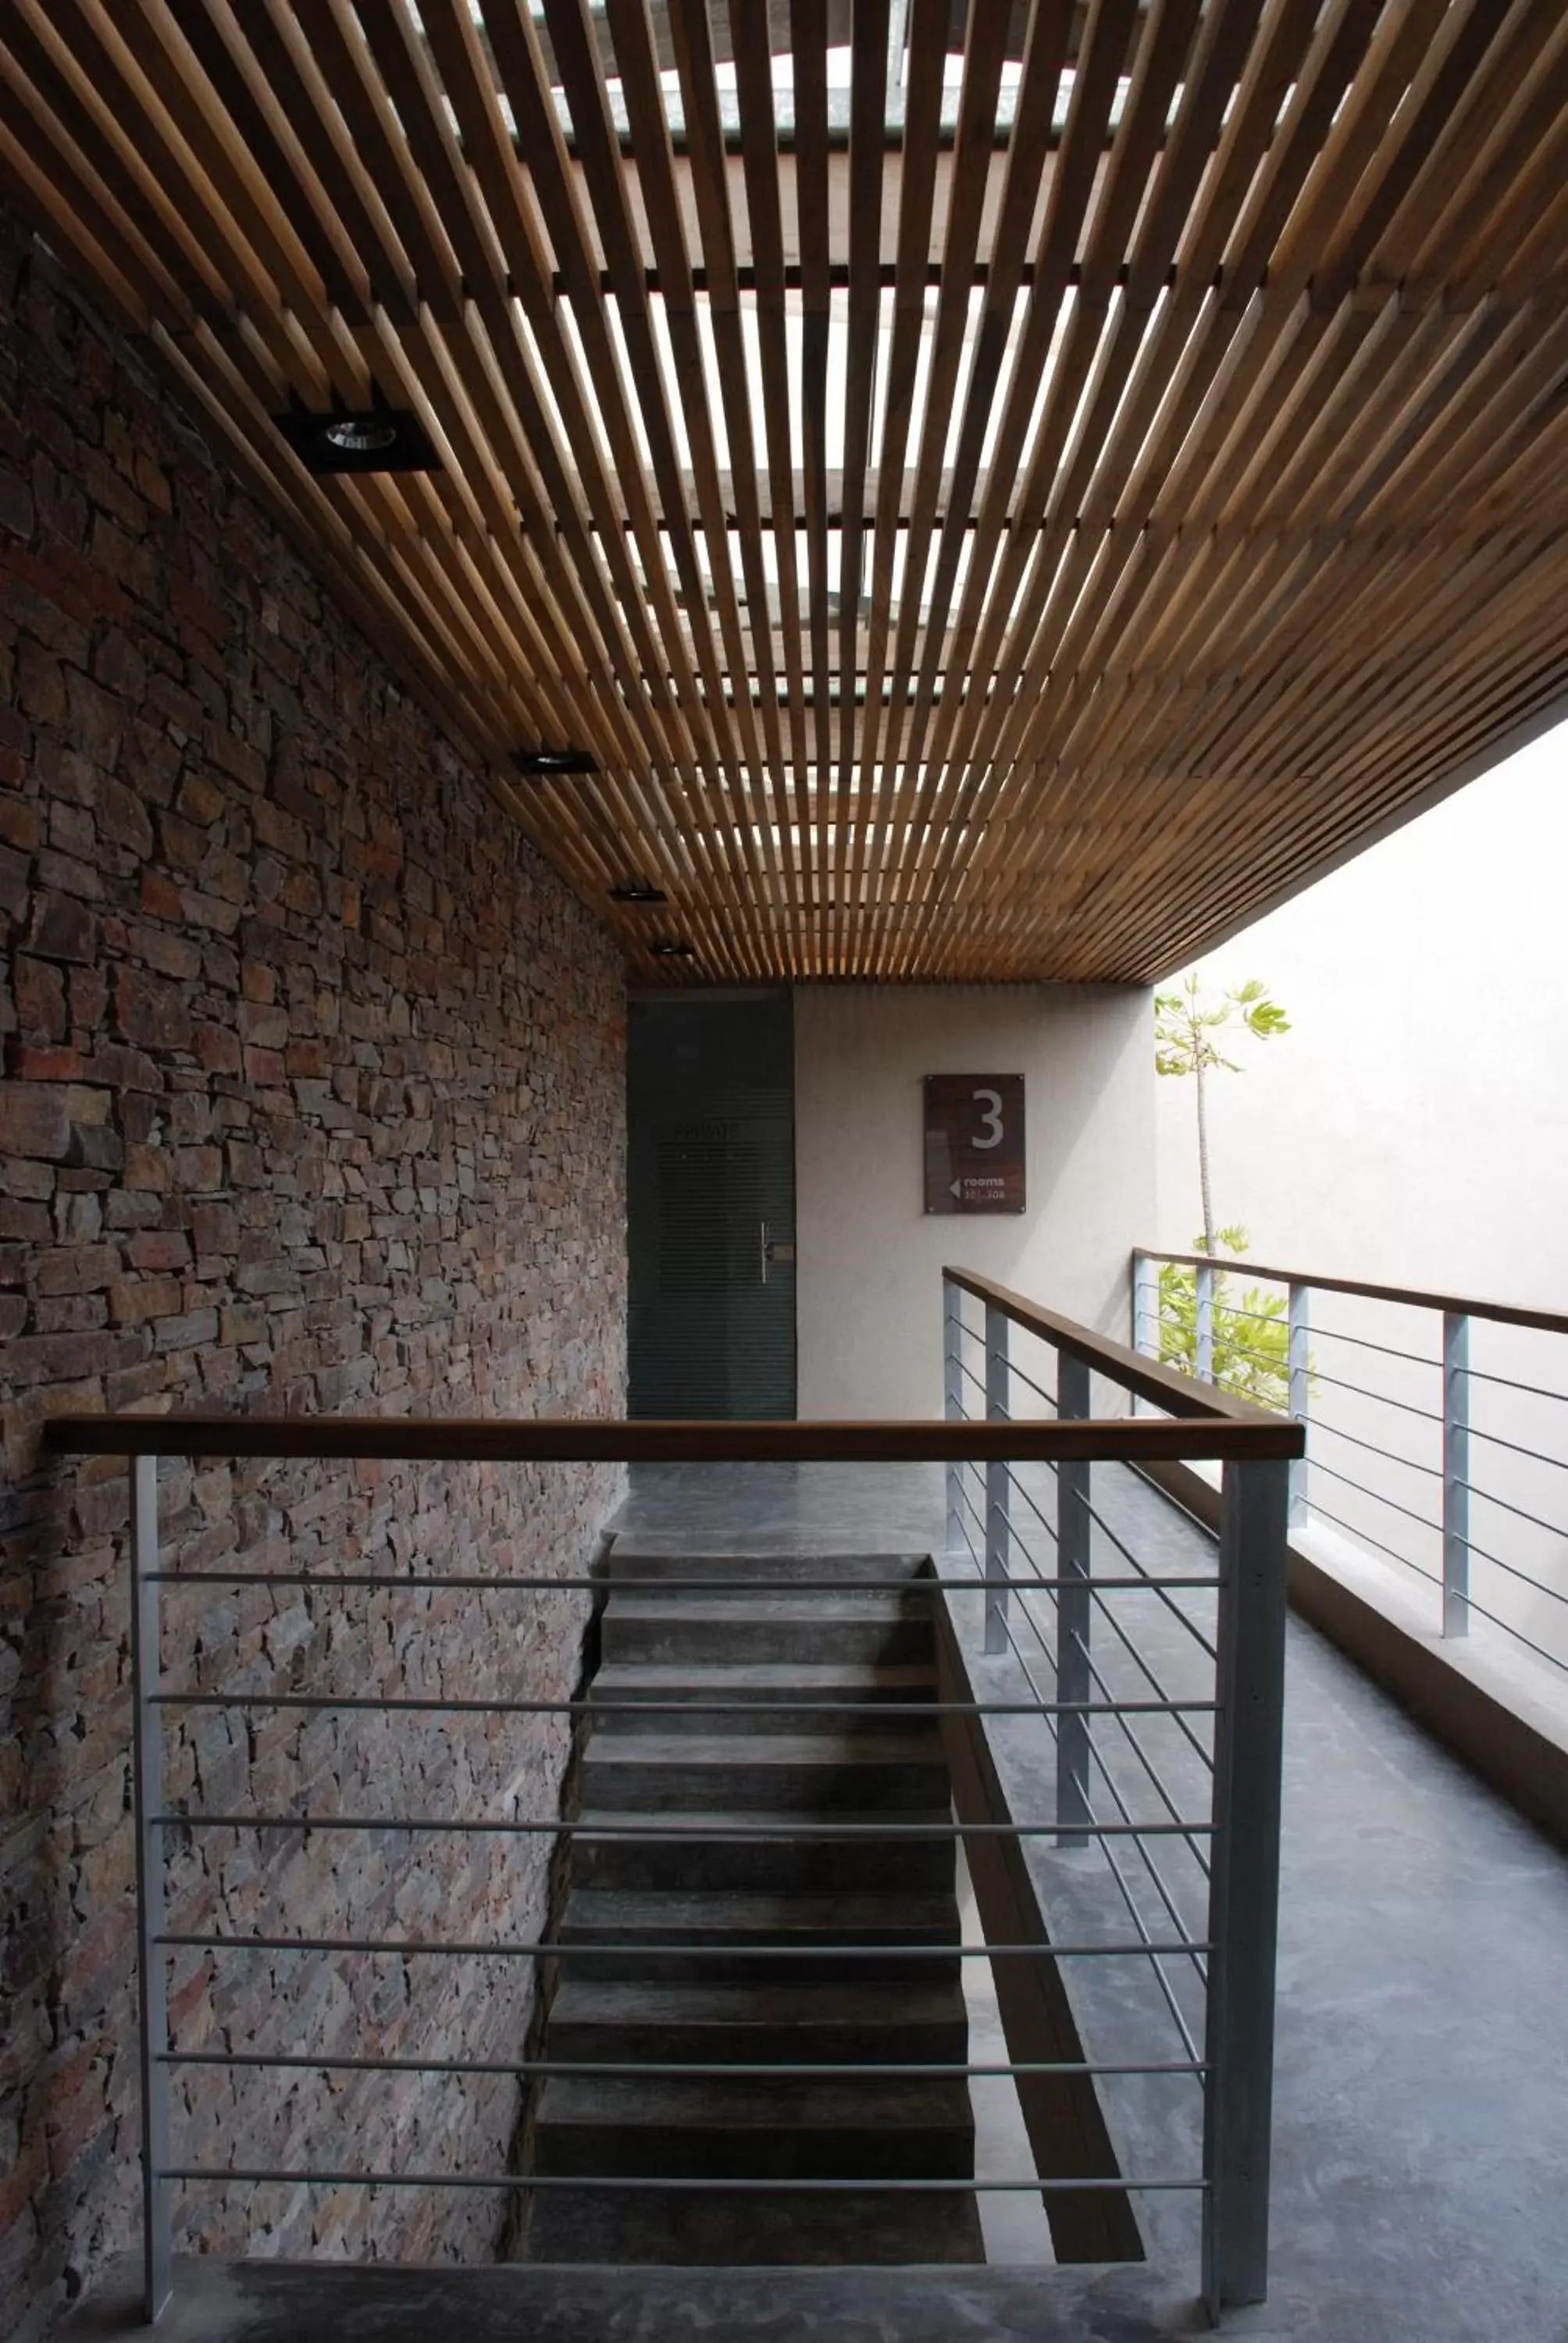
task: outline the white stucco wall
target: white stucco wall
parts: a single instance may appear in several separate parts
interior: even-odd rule
[[[1216,1219],[1249,1227],[1251,1257],[1272,1264],[1568,1312],[1568,1022],[1564,1017],[1564,871],[1568,867],[1568,727],[1543,738],[1207,958],[1205,989],[1261,977],[1288,1011],[1293,1031],[1262,1045],[1241,1037],[1232,1052],[1246,1071],[1212,1079],[1211,1124]],[[1440,1571],[1440,1372],[1359,1346],[1375,1342],[1435,1363],[1442,1338],[1436,1314],[1323,1295],[1313,1300],[1314,1453],[1322,1462],[1312,1502],[1408,1565],[1401,1582],[1438,1618],[1432,1573]],[[1471,1332],[1473,1594],[1480,1604],[1568,1664],[1568,1401],[1533,1393],[1568,1393],[1568,1337],[1474,1322]],[[1185,1249],[1201,1222],[1191,1081],[1156,1082],[1161,1242]],[[1511,1573],[1521,1569],[1554,1592],[1537,1594]]]
[[[1568,1309],[1568,1216],[1562,1208],[1568,1151],[1568,1019],[1564,1019],[1564,873],[1568,869],[1568,727],[1546,737],[1207,957],[1201,973],[1219,986],[1260,975],[1291,1015],[1292,1032],[1263,1045],[1242,1038],[1233,1052],[1245,1072],[1215,1075],[1209,1090],[1216,1215],[1249,1226],[1255,1256],[1308,1268]],[[1157,1082],[1161,1241],[1185,1248],[1201,1223],[1191,1081]]]
[[[799,1410],[803,1418],[940,1414],[941,1408],[941,1265],[970,1266],[1120,1336],[1126,1330],[1129,1249],[1155,1221],[1151,996],[1134,988],[1074,987],[867,987],[799,988],[795,994]],[[923,1211],[922,1081],[927,1073],[1021,1072],[1026,1084],[1028,1210],[1024,1215],[927,1216]]]

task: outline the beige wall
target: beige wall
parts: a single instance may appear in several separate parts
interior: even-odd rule
[[[1201,976],[1215,990],[1255,976],[1266,980],[1292,1020],[1288,1036],[1227,1051],[1245,1070],[1208,1085],[1216,1218],[1249,1227],[1254,1258],[1332,1273],[1473,1293],[1568,1312],[1568,1224],[1562,1208],[1568,1158],[1568,1064],[1563,1025],[1563,871],[1568,860],[1568,725],[1561,727],[1204,958]],[[1185,1248],[1201,1224],[1192,1083],[1171,1080],[1155,1082],[1161,1241]]]
[[[1153,1095],[1150,995],[1133,988],[1054,986],[901,988],[869,986],[799,989],[795,994],[799,1373],[799,1410],[803,1418],[940,1414],[941,1407],[941,1265],[970,1266],[1121,1336],[1126,1325],[1128,1251],[1154,1220]],[[1028,1210],[1024,1216],[927,1217],[923,1210],[921,1083],[928,1072],[1021,1072],[1026,1080]]]
[[[1209,1109],[1216,1218],[1249,1228],[1252,1259],[1291,1268],[1568,1312],[1568,1225],[1562,1208],[1568,1149],[1568,1061],[1563,1027],[1563,870],[1568,859],[1568,726],[1561,726],[1203,959],[1206,990],[1261,978],[1286,1009],[1292,1030],[1279,1039],[1229,1051],[1244,1071],[1212,1079]],[[1431,1606],[1442,1554],[1436,1531],[1438,1367],[1403,1370],[1357,1340],[1437,1360],[1442,1337],[1435,1314],[1313,1297],[1315,1454],[1326,1469],[1312,1485],[1322,1506],[1411,1565],[1400,1578]],[[1568,1664],[1568,1408],[1484,1379],[1500,1375],[1536,1391],[1568,1392],[1568,1339],[1476,1320],[1472,1332],[1473,1488],[1473,1521],[1474,1600]],[[1191,1082],[1154,1083],[1161,1241],[1186,1249],[1201,1220]],[[1424,1419],[1366,1398],[1362,1384],[1428,1412]],[[1368,1500],[1335,1472],[1380,1493]]]

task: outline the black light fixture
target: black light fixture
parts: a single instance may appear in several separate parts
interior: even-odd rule
[[[367,410],[319,413],[296,408],[275,417],[279,429],[309,469],[322,474],[434,470],[439,464],[433,445],[418,418],[411,410],[377,407]]]
[[[514,752],[513,762],[520,773],[528,778],[541,779],[566,776],[596,775],[599,768],[591,751],[569,746],[527,750],[520,749]]]
[[[612,888],[609,891],[609,900],[614,902],[631,905],[661,905],[668,900],[666,891],[656,886],[639,881]]]
[[[651,955],[655,957],[690,957],[694,955],[694,948],[691,943],[683,940],[665,940],[653,942],[649,948]]]

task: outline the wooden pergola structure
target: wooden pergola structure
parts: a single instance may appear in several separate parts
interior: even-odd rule
[[[220,442],[578,890],[617,924],[642,980],[1151,979],[1427,799],[1568,690],[1568,10],[1537,0],[11,0],[0,18],[0,171],[45,238],[150,345]],[[304,418],[379,409],[417,419],[429,469],[317,471]],[[569,747],[597,769],[525,775],[517,754]]]

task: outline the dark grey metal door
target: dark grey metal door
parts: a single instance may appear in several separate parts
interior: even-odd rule
[[[632,1003],[628,1056],[629,1412],[637,1417],[788,1418],[796,1412],[792,1016],[789,996],[779,994],[722,1000],[682,999]]]

